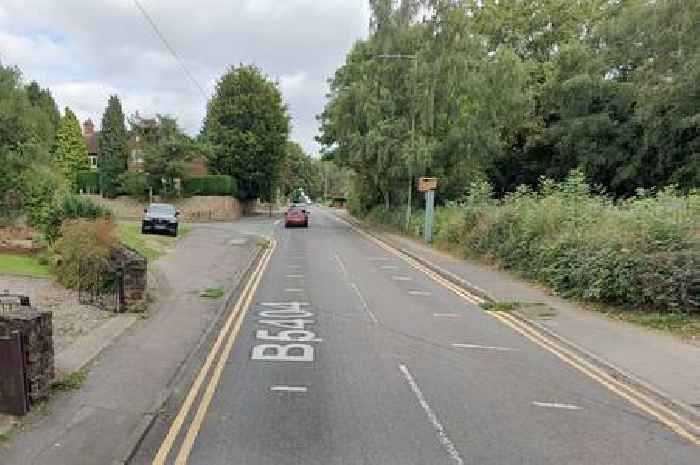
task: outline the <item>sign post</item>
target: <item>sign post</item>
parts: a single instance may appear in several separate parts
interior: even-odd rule
[[[423,177],[419,179],[418,191],[425,193],[425,199],[426,203],[425,210],[424,235],[424,240],[428,243],[432,242],[433,223],[434,215],[434,204],[435,190],[437,187],[438,178],[431,178]]]

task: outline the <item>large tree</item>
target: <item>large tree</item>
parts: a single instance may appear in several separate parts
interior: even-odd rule
[[[102,195],[106,197],[113,197],[117,195],[118,181],[119,176],[127,170],[127,164],[128,148],[127,144],[128,138],[125,123],[125,119],[119,97],[113,94],[109,99],[102,120],[99,144],[100,155],[98,168]]]
[[[289,129],[289,118],[286,106],[276,83],[269,80],[260,69],[252,65],[242,65],[230,69],[217,83],[215,94],[209,102],[203,128],[204,139],[212,146],[210,161],[210,168],[217,173],[230,175],[235,178],[238,186],[238,193],[241,198],[270,198],[278,182],[286,152],[286,146]]]
[[[288,141],[287,148],[286,158],[282,168],[282,177],[281,184],[282,192],[285,196],[289,196],[295,189],[300,188],[311,198],[317,198],[322,194],[320,162],[310,157],[297,142]]]
[[[145,138],[144,157],[145,164],[144,168],[147,173],[156,179],[165,180],[165,185],[160,187],[166,191],[172,191],[174,187],[174,179],[183,177],[185,172],[185,162],[189,161],[195,150],[193,141],[179,127],[175,118],[165,115],[156,115],[156,128]]]
[[[70,108],[66,106],[64,115],[60,120],[56,134],[56,143],[53,156],[54,162],[56,166],[73,188],[77,187],[77,180],[78,172],[89,168],[89,161],[85,141],[82,135],[80,125],[77,118]]]

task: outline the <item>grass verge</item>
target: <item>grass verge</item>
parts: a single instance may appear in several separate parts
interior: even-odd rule
[[[56,391],[68,391],[80,389],[86,378],[86,374],[82,371],[78,371],[69,374],[60,379],[55,381],[51,384],[51,388]]]
[[[189,233],[192,229],[190,225],[180,224],[177,238],[162,235],[148,234],[141,234],[140,223],[130,222],[123,222],[118,224],[118,237],[121,243],[133,249],[150,261],[156,260],[160,257],[165,254],[175,245],[176,241]]]
[[[682,338],[696,341],[700,340],[700,315],[678,312],[661,312],[645,310],[623,309],[614,308],[599,306],[593,306],[594,310],[600,312],[613,319],[630,323],[651,329],[663,331],[677,336]]]
[[[42,265],[36,257],[29,255],[8,253],[4,253],[0,255],[0,274],[4,274],[42,278],[50,278],[52,275],[48,265]]]

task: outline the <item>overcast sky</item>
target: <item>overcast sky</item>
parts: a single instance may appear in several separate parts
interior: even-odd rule
[[[49,86],[60,107],[70,106],[81,120],[90,117],[99,125],[108,95],[119,94],[127,115],[136,111],[149,116],[158,113],[172,114],[189,133],[196,134],[201,126],[206,100],[155,34],[132,0],[1,0],[0,5],[0,63],[19,66],[28,80],[36,80],[44,87]],[[270,77],[278,80],[292,117],[292,139],[300,142],[312,155],[319,151],[314,139],[318,125],[314,116],[321,112],[327,90],[326,80],[344,60],[345,55],[355,41],[367,35],[369,14],[367,0],[139,0],[207,93],[211,95],[217,78],[232,64],[255,63]]]

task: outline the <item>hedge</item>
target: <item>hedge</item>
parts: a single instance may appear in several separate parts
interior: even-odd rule
[[[225,175],[206,175],[204,176],[198,176],[188,177],[183,180],[182,186],[183,192],[187,195],[236,195],[236,185],[235,181],[231,176]]]
[[[95,193],[99,192],[99,177],[97,171],[80,171],[77,176],[77,180],[78,190],[87,193]]]

